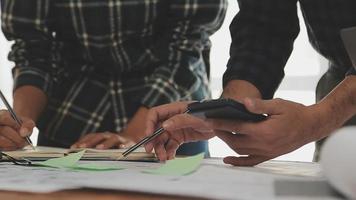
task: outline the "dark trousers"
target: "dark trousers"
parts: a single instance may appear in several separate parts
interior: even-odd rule
[[[316,102],[318,102],[324,98],[330,92],[345,78],[345,74],[347,70],[347,69],[343,70],[336,68],[331,65],[329,69],[322,77],[319,81],[317,85],[316,92]],[[316,142],[316,147],[313,161],[318,162],[320,158],[320,150],[323,144],[327,138],[325,138],[321,140]],[[356,116],[354,116],[343,125],[345,126],[356,125]],[[334,117],[331,114],[330,117]]]

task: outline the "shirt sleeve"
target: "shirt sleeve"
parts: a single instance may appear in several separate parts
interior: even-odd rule
[[[356,68],[354,67],[352,67],[348,72],[346,75],[356,75]]]
[[[223,79],[224,87],[230,80],[244,80],[249,82],[256,86],[261,93],[263,98],[268,99],[272,98],[275,92],[284,76],[284,67],[292,51],[294,41],[299,32],[299,22],[297,14],[297,0],[238,0],[240,11],[235,17],[230,27],[232,42],[230,50],[230,58]]]
[[[13,70],[14,80],[14,90],[22,86],[27,85],[35,86],[43,91],[46,95],[50,94],[56,79],[55,75],[58,70],[57,63],[55,58],[56,46],[52,34],[50,30],[51,22],[49,14],[51,0],[1,0],[1,9],[2,29],[5,36],[8,40],[14,42],[8,57],[10,61],[14,61],[15,65]]]
[[[198,69],[205,68],[202,56],[202,51],[210,45],[209,36],[219,29],[223,22],[227,7],[227,0],[198,0],[194,1],[186,0],[169,0],[169,11],[168,15],[169,21],[167,31],[160,37],[159,41],[152,50],[161,62],[160,66],[156,68],[147,81],[148,89],[141,101],[143,105],[150,107],[184,99],[198,89],[198,85],[202,84],[199,78]],[[199,75],[206,76],[205,69],[199,73],[205,73]]]

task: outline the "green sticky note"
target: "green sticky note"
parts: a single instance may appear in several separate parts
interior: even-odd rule
[[[48,167],[59,168],[69,168],[75,166],[84,154],[85,152],[85,150],[84,150],[77,153],[73,153],[63,157],[50,159],[42,162],[34,163],[37,165]]]
[[[105,165],[99,165],[91,163],[88,163],[84,164],[78,164],[69,168],[77,170],[98,171],[104,171],[117,170],[121,170],[125,168],[119,166]]]
[[[190,174],[194,172],[200,165],[204,157],[204,153],[202,153],[197,155],[189,157],[183,158],[175,158],[177,159],[167,161],[167,163],[160,167],[156,169],[142,171],[145,173],[147,173],[159,175],[170,175],[181,176]]]
[[[57,168],[65,168],[77,170],[98,171],[119,170],[124,168],[117,166],[98,165],[91,163],[82,164],[78,164],[78,162],[84,154],[86,150],[84,150],[77,153],[73,153],[63,157],[59,158],[55,158],[47,160],[47,161],[35,163],[36,165],[48,167]]]

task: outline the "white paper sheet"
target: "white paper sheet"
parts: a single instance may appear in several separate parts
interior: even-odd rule
[[[107,189],[133,191],[151,193],[215,199],[277,199],[292,198],[292,196],[288,196],[279,197],[275,195],[274,182],[286,180],[291,181],[324,181],[324,178],[312,176],[308,177],[299,175],[295,176],[279,175],[275,173],[267,173],[257,168],[238,168],[214,163],[208,161],[199,168],[197,172],[187,176],[160,176],[141,173],[141,170],[158,167],[158,163],[119,162],[120,166],[124,166],[129,169],[118,171],[94,172],[72,171],[33,167],[24,167],[1,163],[0,166],[0,189],[33,192],[51,192],[66,189],[85,188]],[[114,165],[118,162],[104,162],[105,165],[111,164]]]
[[[329,181],[338,191],[346,196],[350,199],[356,199],[356,173],[354,172],[356,168],[356,126],[349,126],[338,130],[326,141],[322,149],[321,154],[321,163],[325,174]]]

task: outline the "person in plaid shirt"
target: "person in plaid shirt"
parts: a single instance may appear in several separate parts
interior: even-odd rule
[[[223,78],[224,86],[223,97],[236,99],[244,103],[248,110],[254,113],[262,113],[270,115],[265,121],[257,123],[222,120],[203,120],[184,114],[179,114],[187,107],[187,103],[175,103],[158,107],[151,110],[148,119],[147,131],[150,132],[157,123],[165,127],[166,133],[157,138],[146,146],[148,152],[154,148],[160,159],[164,160],[172,158],[177,147],[187,141],[208,139],[217,136],[226,142],[234,151],[243,156],[239,157],[228,157],[223,160],[229,164],[243,166],[254,165],[290,152],[310,142],[320,140],[328,136],[336,129],[344,125],[356,124],[356,72],[341,40],[340,33],[342,29],[356,26],[356,0],[238,0],[240,10],[234,19],[230,27],[232,38],[229,63]],[[297,3],[299,3],[305,20],[311,44],[322,55],[330,61],[329,69],[319,81],[316,91],[317,103],[313,105],[307,106],[281,99],[273,99],[274,94],[284,76],[284,68],[293,48],[293,43],[299,32],[299,24],[297,12]],[[318,142],[315,160],[319,158],[318,152],[321,142]]]
[[[0,149],[16,149],[25,146],[23,137],[31,133],[36,123],[39,130],[38,145],[64,147],[92,147],[101,149],[126,147],[131,142],[136,142],[144,136],[144,123],[148,108],[180,100],[201,100],[209,97],[207,70],[208,62],[203,55],[207,55],[210,45],[209,37],[222,25],[227,6],[226,0],[66,0],[57,1],[49,0],[1,0],[1,9],[2,29],[7,39],[14,42],[9,58],[17,66],[13,69],[14,83],[14,111],[22,117],[23,125],[18,128],[6,110],[0,112]],[[207,151],[207,142],[191,143],[180,151],[183,155]]]

